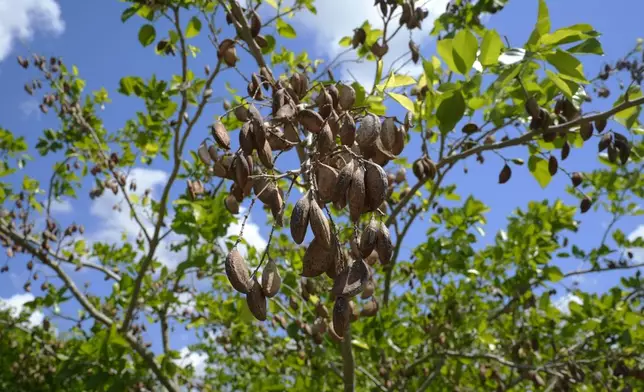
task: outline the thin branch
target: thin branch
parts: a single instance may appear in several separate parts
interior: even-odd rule
[[[343,361],[343,374],[344,392],[354,392],[355,376],[355,363],[352,348],[351,325],[349,325],[344,333],[343,339],[341,345],[341,349]]]
[[[442,367],[445,361],[443,357],[439,362],[434,368],[430,374],[425,380],[419,387],[416,391],[417,392],[422,392],[426,390],[434,379],[440,374],[440,370]]]
[[[616,270],[624,270],[637,268],[644,267],[644,262],[642,263],[635,264],[620,266],[618,265],[613,267],[595,268],[590,268],[592,269],[574,271],[564,274],[563,278],[580,275]]]

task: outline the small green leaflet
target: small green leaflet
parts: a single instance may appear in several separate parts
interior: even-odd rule
[[[190,19],[190,20],[186,29],[185,34],[186,38],[192,38],[198,35],[200,32],[202,26],[202,22],[198,19],[199,18],[195,16]]]
[[[502,49],[504,45],[498,33],[494,30],[488,30],[485,34],[481,46],[481,51],[479,57],[480,63],[484,66],[489,66],[496,65]]]
[[[296,38],[297,34],[293,27],[282,19],[278,19],[276,23],[278,34],[286,38],[293,39],[291,38]]]
[[[549,171],[547,161],[541,158],[535,156],[531,156],[528,162],[528,166],[530,171],[537,181],[541,187],[545,189],[550,182],[552,178]]]
[[[414,114],[415,110],[414,105],[410,98],[404,95],[396,93],[388,93],[388,95],[406,109]]]
[[[148,46],[153,43],[156,37],[156,32],[154,27],[153,26],[149,24],[144,24],[140,29],[138,35],[139,42],[145,47]]]

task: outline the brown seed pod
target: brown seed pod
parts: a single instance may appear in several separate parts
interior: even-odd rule
[[[208,147],[208,153],[210,157],[213,161],[217,161],[218,160],[218,156],[216,148],[214,145],[212,145]]]
[[[352,38],[352,47],[355,49],[359,46],[364,44],[366,39],[366,31],[362,28],[356,28],[358,29],[354,29],[354,34]]]
[[[323,118],[316,112],[310,109],[304,109],[298,113],[297,118],[302,127],[308,131],[316,134],[320,132],[322,129],[324,122]]]
[[[322,319],[328,319],[330,316],[329,312],[325,305],[320,301],[319,301],[316,306],[316,314]]]
[[[253,10],[251,13],[250,20],[250,31],[253,38],[257,37],[259,35],[262,25],[262,23],[261,19],[257,13]]]
[[[329,124],[325,124],[323,128],[318,135],[317,144],[317,148],[320,155],[324,156],[334,148],[335,144],[333,134]]]
[[[251,77],[251,81],[249,83],[247,87],[247,92],[249,96],[256,100],[260,101],[264,99],[264,96],[261,87],[262,83],[260,78],[257,73],[252,73]],[[253,106],[251,103],[251,107]],[[250,106],[249,109],[250,111]]]
[[[540,108],[536,100],[533,96],[530,96],[527,100],[525,104],[525,109],[528,114],[534,119],[540,117]]]
[[[261,282],[262,290],[265,296],[270,298],[275,296],[279,292],[281,284],[281,279],[276,263],[270,258],[267,263],[262,272]]]
[[[255,147],[255,142],[253,132],[253,124],[250,122],[245,122],[240,129],[239,136],[239,143],[242,150],[246,155],[251,155]]]
[[[311,198],[310,203],[309,217],[311,228],[315,238],[319,239],[320,243],[325,249],[329,249],[332,244],[332,235],[330,226],[327,218],[315,199],[316,198]]]
[[[234,67],[239,59],[236,52],[236,47],[234,46],[230,46],[223,52],[223,56],[224,62],[227,66],[232,67]]]
[[[394,117],[387,117],[383,122],[381,126],[380,138],[383,146],[387,151],[391,152],[394,145],[396,141],[396,134],[398,130],[396,126]]]
[[[371,145],[376,142],[380,133],[381,129],[381,125],[380,121],[377,116],[369,112],[361,121],[356,133],[356,141],[361,148],[367,148]]]
[[[607,124],[607,119],[605,118],[600,118],[595,120],[595,128],[597,129],[598,133],[600,133],[606,128]]]
[[[345,332],[348,328],[350,323],[351,311],[349,304],[349,300],[342,296],[336,298],[334,305],[333,312],[333,329],[336,335],[343,338]]]
[[[302,260],[303,268],[301,276],[311,278],[319,276],[328,271],[333,264],[335,255],[337,253],[337,249],[331,247],[325,248],[320,239],[314,238],[307,248]]]
[[[511,171],[511,167],[510,169],[509,165],[505,164],[499,175],[499,183],[502,184],[506,183],[511,177],[512,172]]]
[[[236,199],[235,196],[228,194],[224,200],[224,204],[226,208],[230,213],[235,215],[239,213],[239,203]]]
[[[581,201],[580,206],[581,213],[585,213],[586,212],[590,209],[592,205],[592,200],[588,197],[586,197]]]
[[[365,258],[372,253],[376,246],[377,238],[379,227],[378,222],[374,219],[372,219],[362,232],[360,239],[359,250],[361,258]]]
[[[390,151],[393,155],[397,156],[401,154],[404,148],[406,138],[406,134],[404,130],[397,128],[397,130],[395,134],[395,139],[393,144],[391,147]]]
[[[569,141],[565,141],[562,147],[561,154],[561,159],[562,161],[566,159],[569,155],[570,151],[570,144],[567,142]]]
[[[361,294],[361,298],[363,299],[367,299],[372,297],[374,293],[375,289],[375,284],[373,280],[369,279],[365,285],[363,292]]]
[[[352,177],[348,195],[349,203],[350,217],[352,222],[356,223],[359,221],[363,206],[365,202],[366,191],[365,186],[365,171],[359,164],[354,170]]]
[[[340,109],[345,110],[350,110],[353,106],[355,102],[356,98],[356,93],[353,87],[349,85],[341,84],[338,90],[338,105]]]
[[[228,150],[230,149],[230,137],[225,127],[221,121],[217,121],[216,123],[211,126],[211,131],[214,138],[218,145],[222,148]]]
[[[316,178],[319,198],[322,203],[326,203],[332,201],[334,192],[337,185],[338,177],[338,172],[332,167],[320,162],[317,167],[316,174]]]
[[[355,140],[356,134],[356,126],[354,121],[352,117],[347,115],[348,116],[343,116],[342,121],[341,119],[342,124],[339,131],[339,134],[342,145],[349,146],[353,146]]]
[[[582,173],[578,172],[573,172],[571,176],[571,180],[574,188],[581,184],[583,180],[583,176]]]
[[[394,247],[392,243],[389,231],[385,224],[381,222],[379,226],[378,231],[376,245],[376,251],[381,264],[385,265],[388,264],[392,256]]]
[[[362,259],[357,259],[347,268],[346,268],[334,279],[333,286],[331,290],[332,295],[339,296],[353,297],[362,292],[366,283],[369,278],[369,274],[368,267]]]
[[[268,46],[268,42],[264,36],[260,34],[255,37],[255,41],[260,48],[263,49],[267,48]]]
[[[291,235],[295,243],[300,244],[303,242],[308,226],[309,222],[310,200],[310,195],[308,191],[301,197],[295,205],[292,212],[290,223]]]
[[[598,144],[598,148],[599,152],[602,152],[612,144],[612,135],[609,131],[609,133],[603,135],[599,143]]]
[[[286,151],[290,150],[293,146],[292,144],[288,143],[283,132],[278,128],[270,128],[267,133],[266,138],[269,145],[273,151]]]
[[[372,317],[376,315],[378,311],[379,307],[379,306],[375,298],[371,298],[371,300],[365,304],[360,312],[360,316],[363,317]]]
[[[263,166],[267,168],[268,169],[272,169],[273,167],[273,160],[272,151],[270,145],[267,140],[265,141],[262,148],[257,151],[259,159]]]
[[[425,172],[427,176],[429,179],[433,179],[436,175],[437,173],[437,169],[435,163],[428,157],[423,157],[422,161],[425,168]]]
[[[244,106],[242,105],[238,105],[240,106],[236,106],[233,112],[238,121],[242,122],[246,122],[248,119],[248,109]]]
[[[337,185],[334,191],[333,197],[333,201],[340,201],[345,199],[350,186],[355,166],[354,160],[350,160],[338,173],[338,178]]]
[[[372,266],[378,263],[379,261],[379,257],[377,251],[374,249],[369,256],[368,256],[364,259],[366,263],[370,266]]]
[[[581,124],[580,125],[579,131],[581,138],[582,136],[582,140],[586,141],[590,139],[592,137],[593,131],[593,127],[592,123],[586,122]]]
[[[365,165],[366,169],[365,173],[366,201],[371,211],[374,211],[379,208],[381,204],[385,201],[388,187],[389,185],[388,179],[385,170],[379,165],[369,161],[365,161]]]
[[[267,302],[266,297],[263,292],[260,284],[257,279],[253,279],[252,285],[246,296],[247,304],[249,309],[255,318],[260,321],[265,321],[267,317]]]
[[[479,128],[477,124],[473,123],[469,123],[462,127],[462,132],[468,135],[470,135],[479,131]]]
[[[412,40],[410,40],[408,45],[411,53],[411,58],[415,65],[416,64],[417,64],[420,59],[420,54],[419,49],[420,51],[419,45],[417,44]]]
[[[208,147],[204,140],[200,145],[197,151],[197,154],[204,165],[209,166],[212,164],[212,160],[209,153],[208,152]]]
[[[225,269],[227,277],[234,289],[241,293],[248,293],[250,289],[250,276],[247,264],[242,256],[236,248],[233,248],[226,257],[225,264]]]
[[[237,155],[234,162],[236,181],[237,184],[240,189],[243,190],[250,174],[250,170],[248,164],[248,163],[243,155]]]
[[[351,300],[349,303],[350,313],[350,321],[353,322],[358,321],[360,317],[360,312],[355,302]]]
[[[421,180],[421,179],[425,178],[426,175],[425,170],[422,159],[419,158],[414,162],[412,166],[412,170],[417,179]]]
[[[548,169],[551,176],[554,176],[556,173],[558,169],[558,164],[557,159],[553,156],[551,155],[548,162]]]

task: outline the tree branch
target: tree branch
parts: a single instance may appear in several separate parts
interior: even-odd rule
[[[344,333],[343,339],[341,345],[341,349],[343,361],[343,372],[344,392],[354,392],[355,376],[355,363],[352,348],[351,325],[349,325]]]

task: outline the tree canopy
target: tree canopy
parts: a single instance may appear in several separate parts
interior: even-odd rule
[[[644,146],[642,121],[644,50],[641,40],[619,58],[606,59],[597,75],[583,67],[588,58],[604,55],[600,33],[581,19],[569,26],[553,29],[546,0],[533,1],[522,22],[535,24],[528,41],[520,45],[502,31],[485,26],[489,15],[503,12],[508,0],[449,1],[444,12],[432,17],[421,0],[376,0],[373,6],[382,22],[358,25],[338,42],[343,49],[335,59],[320,59],[289,49],[288,42],[299,35],[293,17],[317,13],[314,0],[125,0],[120,21],[138,31],[130,38],[174,67],[171,76],[152,68],[148,75],[122,75],[117,91],[90,88],[72,59],[26,52],[17,58],[26,75],[25,93],[38,97],[42,114],[55,118],[57,125],[32,135],[0,127],[0,240],[7,256],[1,271],[27,270],[23,290],[34,295],[21,315],[0,306],[0,389],[15,391],[309,391],[644,390],[643,237],[624,233],[623,219],[642,217]],[[496,216],[503,228],[486,236],[486,225],[495,212],[476,194],[459,191],[475,164],[486,167],[488,187],[521,195],[525,177],[552,191],[550,198],[530,201],[507,216]],[[86,232],[84,223],[58,214],[56,205],[92,201],[102,219],[129,224],[119,235]],[[347,58],[372,67],[374,78],[368,83],[341,77],[337,69]],[[100,111],[115,100],[131,103],[130,118],[116,125]],[[609,289],[596,291],[579,288],[578,278],[614,279]],[[391,59],[389,46],[399,36],[410,36],[403,58]],[[266,217],[268,238],[257,241],[250,215]],[[435,38],[435,50],[419,45],[412,37],[417,30]],[[602,213],[611,219],[602,228],[589,224],[585,217]],[[180,330],[197,338],[184,350],[176,340]],[[29,311],[47,313],[40,326],[28,323]],[[582,229],[595,232],[598,241],[584,241]],[[422,241],[409,243],[413,231]]]

